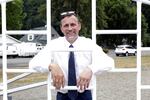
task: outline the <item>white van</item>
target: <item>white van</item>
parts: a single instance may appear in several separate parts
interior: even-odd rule
[[[38,43],[28,42],[23,42],[19,44],[16,44],[18,51],[18,56],[26,57],[31,56],[33,56],[37,54],[42,48],[42,46],[37,44]]]
[[[14,57],[18,56],[18,51],[16,46],[14,45],[7,45],[6,49],[7,53],[6,51],[8,57],[9,56],[13,56]],[[0,56],[2,56],[2,45],[0,45]]]

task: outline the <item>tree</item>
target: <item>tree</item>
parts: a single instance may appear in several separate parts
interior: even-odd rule
[[[104,2],[103,0],[99,0],[98,6],[96,7],[99,7],[97,11],[97,19],[100,19],[98,20],[97,21],[97,28],[100,29],[136,29],[136,7],[135,3],[134,3],[129,0],[109,0]],[[134,45],[136,45],[136,35],[128,35],[128,33],[125,35],[102,35],[97,38],[97,43],[101,45],[101,44],[105,43],[104,44],[110,47],[111,46],[114,44],[116,44],[117,45],[122,43],[122,39],[125,38],[128,40],[127,43],[132,44],[134,41]],[[142,34],[146,34],[148,26],[147,28],[147,25],[146,20],[143,14],[142,17]],[[102,40],[103,42],[103,43],[101,42]]]
[[[142,34],[142,38],[143,46],[148,47],[150,47],[150,28],[149,30],[150,24],[150,15],[149,14],[150,10],[150,6],[145,4],[143,4],[142,7],[142,13],[145,15],[141,17],[145,17],[145,20],[143,20],[143,23],[147,23],[143,25],[142,23],[142,31],[145,31],[141,33],[144,33]],[[147,27],[148,28],[144,30],[143,27]]]
[[[142,12],[144,15],[146,19],[147,24],[148,22],[148,27],[150,27],[150,13],[149,15],[150,9],[150,5],[144,4],[142,4]],[[147,30],[150,35],[150,29]]]
[[[108,22],[107,24],[108,16],[106,15],[105,8],[105,7],[108,2],[108,0],[97,0],[96,5],[97,3],[96,8],[96,13],[97,11],[96,16],[96,25],[97,29],[101,29],[108,28]]]
[[[6,10],[7,24],[7,29],[10,30],[18,30],[22,28],[23,24],[22,23],[23,18],[24,20],[25,14],[24,12],[23,14],[23,1],[21,0],[14,0],[14,1],[7,3]],[[1,16],[0,18],[1,19]],[[0,25],[1,27],[1,24]],[[1,23],[1,21],[0,22]]]
[[[26,16],[23,22],[24,25],[23,25],[22,29],[28,29],[26,30],[31,29],[36,27],[45,26],[46,24],[46,0],[23,0],[24,2],[24,11],[26,14]]]
[[[106,5],[105,7],[105,11],[108,18],[107,22],[108,24],[108,28],[106,29],[136,29],[136,6],[133,4],[132,4],[131,0],[111,0],[111,1],[109,0]]]
[[[0,33],[3,33],[1,31],[2,31],[1,27],[2,29],[1,24],[2,24],[1,21],[2,23],[1,18],[1,4],[0,6]]]
[[[130,0],[97,0],[96,3],[96,27],[98,30],[101,29],[136,29],[136,4],[134,3]],[[9,24],[9,29],[18,29],[22,26],[22,29],[30,29],[46,25],[46,0],[23,0],[23,2],[20,0],[15,0],[19,3],[22,3],[17,5],[17,9],[12,7],[10,4],[7,8],[11,9],[11,12],[16,11],[15,13],[16,17],[10,18],[14,14],[11,14],[7,15],[7,19],[11,18],[9,21],[9,23],[15,23],[13,24]],[[92,23],[91,16],[91,0],[51,0],[51,11],[52,11],[51,15],[52,26],[62,35],[60,28],[60,13],[66,8],[74,10],[79,16],[82,26],[81,35],[88,37],[91,37],[91,28],[92,26],[91,21]],[[128,38],[133,39],[135,39],[132,41],[136,41],[136,38],[133,36],[124,35],[124,37],[120,38],[120,35],[114,35],[109,39],[104,36],[98,37],[98,43],[97,41],[98,45],[102,39],[106,41],[110,41],[114,42],[115,40],[120,39],[121,40],[116,41],[117,43],[128,36]],[[147,32],[148,26],[147,22],[149,22],[148,19],[150,17],[144,17],[146,16],[142,15],[142,38],[147,37],[148,37]],[[149,14],[147,8],[145,8],[144,11],[147,15]],[[148,39],[143,39],[144,45],[147,40]],[[14,19],[14,18],[19,19],[17,23]],[[22,13],[22,6],[24,6],[23,11]],[[20,15],[20,17],[16,15],[16,14]],[[104,43],[110,45],[112,45],[108,43]],[[22,21],[21,23],[22,19],[24,19],[23,22]],[[9,10],[7,10],[8,12],[9,14]]]
[[[46,4],[44,2],[41,6],[40,4],[40,8],[39,6],[37,13],[38,12],[39,19],[41,19],[41,23],[42,22],[46,24]]]
[[[83,36],[91,38],[92,32],[92,6],[91,8],[92,5],[91,4],[92,0],[80,0],[79,4],[81,5],[78,6],[78,10],[80,17],[83,19],[81,20],[82,26],[81,35],[83,35]]]

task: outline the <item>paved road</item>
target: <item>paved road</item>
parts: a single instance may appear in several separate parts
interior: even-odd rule
[[[31,56],[30,58],[9,58],[8,61],[8,68],[15,67],[28,67],[28,63],[31,58],[32,60]],[[110,50],[108,54],[110,57],[115,57],[115,55],[114,50]],[[143,54],[141,55],[150,55],[150,51],[145,51],[141,53]],[[2,58],[0,58],[0,69],[2,66]]]
[[[108,55],[111,57],[115,57],[116,56],[114,50],[109,50]],[[141,54],[142,56],[149,55],[150,55],[150,51],[142,51]]]
[[[33,59],[31,58],[8,58],[7,63],[8,61],[7,65],[8,63],[8,68],[11,68],[14,67],[12,68],[17,67],[27,67],[30,59]],[[2,66],[2,57],[0,60],[0,69]]]

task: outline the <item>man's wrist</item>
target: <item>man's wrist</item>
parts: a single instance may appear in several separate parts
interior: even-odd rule
[[[91,70],[91,71],[93,75],[93,71],[90,65],[86,67],[90,70]]]

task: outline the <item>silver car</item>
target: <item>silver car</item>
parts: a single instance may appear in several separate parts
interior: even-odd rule
[[[126,56],[133,55],[135,56],[137,52],[135,48],[130,45],[118,45],[115,50],[116,57],[117,56],[122,55]]]

